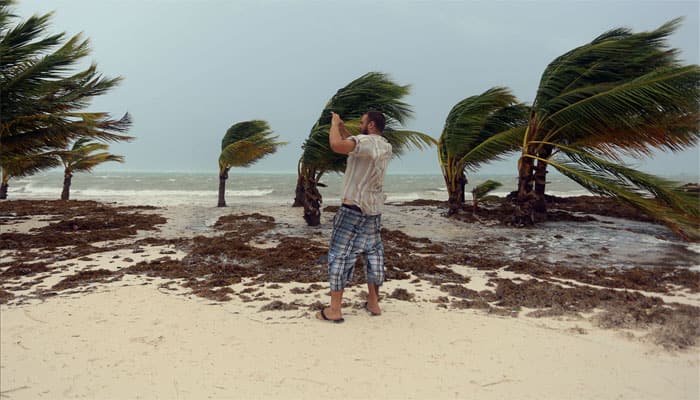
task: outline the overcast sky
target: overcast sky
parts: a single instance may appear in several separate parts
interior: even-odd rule
[[[134,121],[130,134],[137,138],[132,143],[112,145],[111,152],[126,156],[126,163],[106,166],[100,170],[216,172],[221,139],[230,124],[245,120],[265,118],[288,145],[248,170],[263,172],[295,172],[303,142],[327,100],[343,85],[369,71],[387,72],[397,83],[413,85],[407,102],[414,107],[415,117],[406,127],[439,137],[447,112],[459,101],[494,86],[509,86],[520,100],[532,103],[544,67],[556,57],[614,27],[627,26],[637,31],[653,29],[674,17],[685,16],[683,26],[670,38],[671,45],[681,49],[685,63],[699,64],[698,1],[421,1],[348,2],[326,1],[107,0],[20,0],[16,10],[21,17],[55,10],[51,32],[83,33],[92,40],[92,58],[105,75],[126,78],[118,88],[94,101],[89,110],[110,112],[116,116],[130,111]],[[639,168],[661,174],[698,173],[700,148],[696,147],[681,153],[660,153],[652,159],[634,163]],[[439,173],[435,149],[408,154],[390,165],[389,173]],[[515,159],[483,166],[481,173],[515,173]]]

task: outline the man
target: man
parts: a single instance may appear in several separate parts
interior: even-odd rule
[[[331,304],[316,315],[318,319],[337,323],[344,322],[341,309],[343,292],[347,282],[351,279],[357,256],[363,253],[366,264],[366,275],[369,295],[364,307],[371,315],[376,316],[382,314],[378,302],[378,291],[384,280],[384,253],[380,235],[381,225],[381,209],[386,197],[383,192],[383,181],[388,163],[392,156],[392,147],[382,135],[385,125],[385,119],[382,113],[370,110],[361,117],[361,135],[353,136],[347,130],[341,117],[333,111],[329,139],[330,147],[336,153],[349,155],[341,192],[342,204],[334,218],[328,257],[331,294]]]

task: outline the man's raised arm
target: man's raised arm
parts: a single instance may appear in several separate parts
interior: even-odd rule
[[[344,126],[344,122],[337,113],[331,112],[332,116],[331,126],[329,136],[329,143],[332,150],[337,153],[342,154],[348,154],[354,150],[356,143],[353,139],[348,139],[351,135]]]

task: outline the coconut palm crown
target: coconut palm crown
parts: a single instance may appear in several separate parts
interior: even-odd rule
[[[518,163],[519,178],[516,213],[513,220],[518,224],[529,224],[546,212],[544,193],[548,164],[594,193],[615,197],[642,209],[663,221],[682,236],[694,235],[690,231],[697,230],[697,223],[691,223],[698,215],[698,205],[675,189],[677,184],[635,170],[619,162],[624,156],[638,158],[649,155],[655,149],[676,151],[695,145],[698,141],[700,67],[696,65],[679,65],[678,50],[668,47],[667,38],[679,26],[680,20],[675,19],[650,32],[634,33],[625,28],[614,29],[599,36],[589,43],[567,52],[550,63],[542,75],[522,143],[522,153]],[[656,200],[648,199],[651,194]]]
[[[236,123],[228,129],[221,142],[221,152],[219,158],[219,192],[218,207],[226,207],[225,196],[225,184],[228,177],[228,173],[231,167],[248,167],[266,156],[275,153],[279,147],[288,143],[276,141],[280,136],[272,136],[273,132],[266,121],[260,120],[253,120]]]
[[[91,172],[96,166],[106,162],[124,162],[124,157],[120,155],[115,155],[103,150],[109,150],[109,145],[102,143],[93,142],[86,138],[81,138],[75,142],[68,151],[57,152],[57,155],[64,167],[64,180],[61,200],[69,200],[70,196],[70,188],[72,181],[73,174],[79,172]],[[94,152],[101,151],[97,153]]]
[[[435,143],[434,139],[423,133],[399,129],[412,115],[411,107],[401,100],[410,93],[410,87],[396,84],[385,74],[377,72],[370,72],[356,79],[337,91],[326,104],[319,117],[311,129],[309,136],[303,144],[303,153],[299,162],[298,177],[295,205],[304,205],[304,218],[309,225],[314,226],[320,224],[320,205],[323,199],[317,188],[324,173],[329,172],[344,172],[346,165],[347,156],[333,152],[330,148],[329,138],[331,111],[338,113],[345,120],[348,131],[353,134],[359,134],[359,120],[366,111],[373,110],[382,112],[386,119],[386,126],[383,135],[392,146],[394,156],[400,156],[411,148],[422,149]]]

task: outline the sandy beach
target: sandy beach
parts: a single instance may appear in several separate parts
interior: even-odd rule
[[[504,227],[490,218],[497,210],[461,219],[445,219],[440,203],[418,202],[388,205],[383,217],[388,280],[382,290],[383,316],[373,318],[362,309],[365,293],[362,268],[355,271],[355,283],[345,294],[345,324],[317,322],[313,314],[329,300],[324,263],[334,206],[325,209],[321,227],[306,227],[301,217],[302,210],[283,205],[236,204],[226,208],[195,206],[148,207],[81,201],[7,201],[0,203],[0,337],[0,395],[3,399],[68,398],[141,399],[258,398],[391,398],[436,399],[459,398],[500,399],[697,399],[700,395],[700,274],[695,266],[673,267],[698,258],[669,241],[649,250],[660,258],[640,257],[641,265],[658,264],[656,268],[601,268],[612,258],[624,260],[622,251],[599,238],[587,236],[585,222],[575,228],[581,234],[569,239],[565,223],[528,231]],[[632,216],[601,216],[585,211],[600,223],[615,226],[636,241],[664,235],[662,228]],[[541,258],[518,257],[523,247],[541,245],[544,238],[548,244]],[[586,254],[562,259],[560,250],[570,248],[570,239]],[[561,220],[576,216],[562,208]]]

